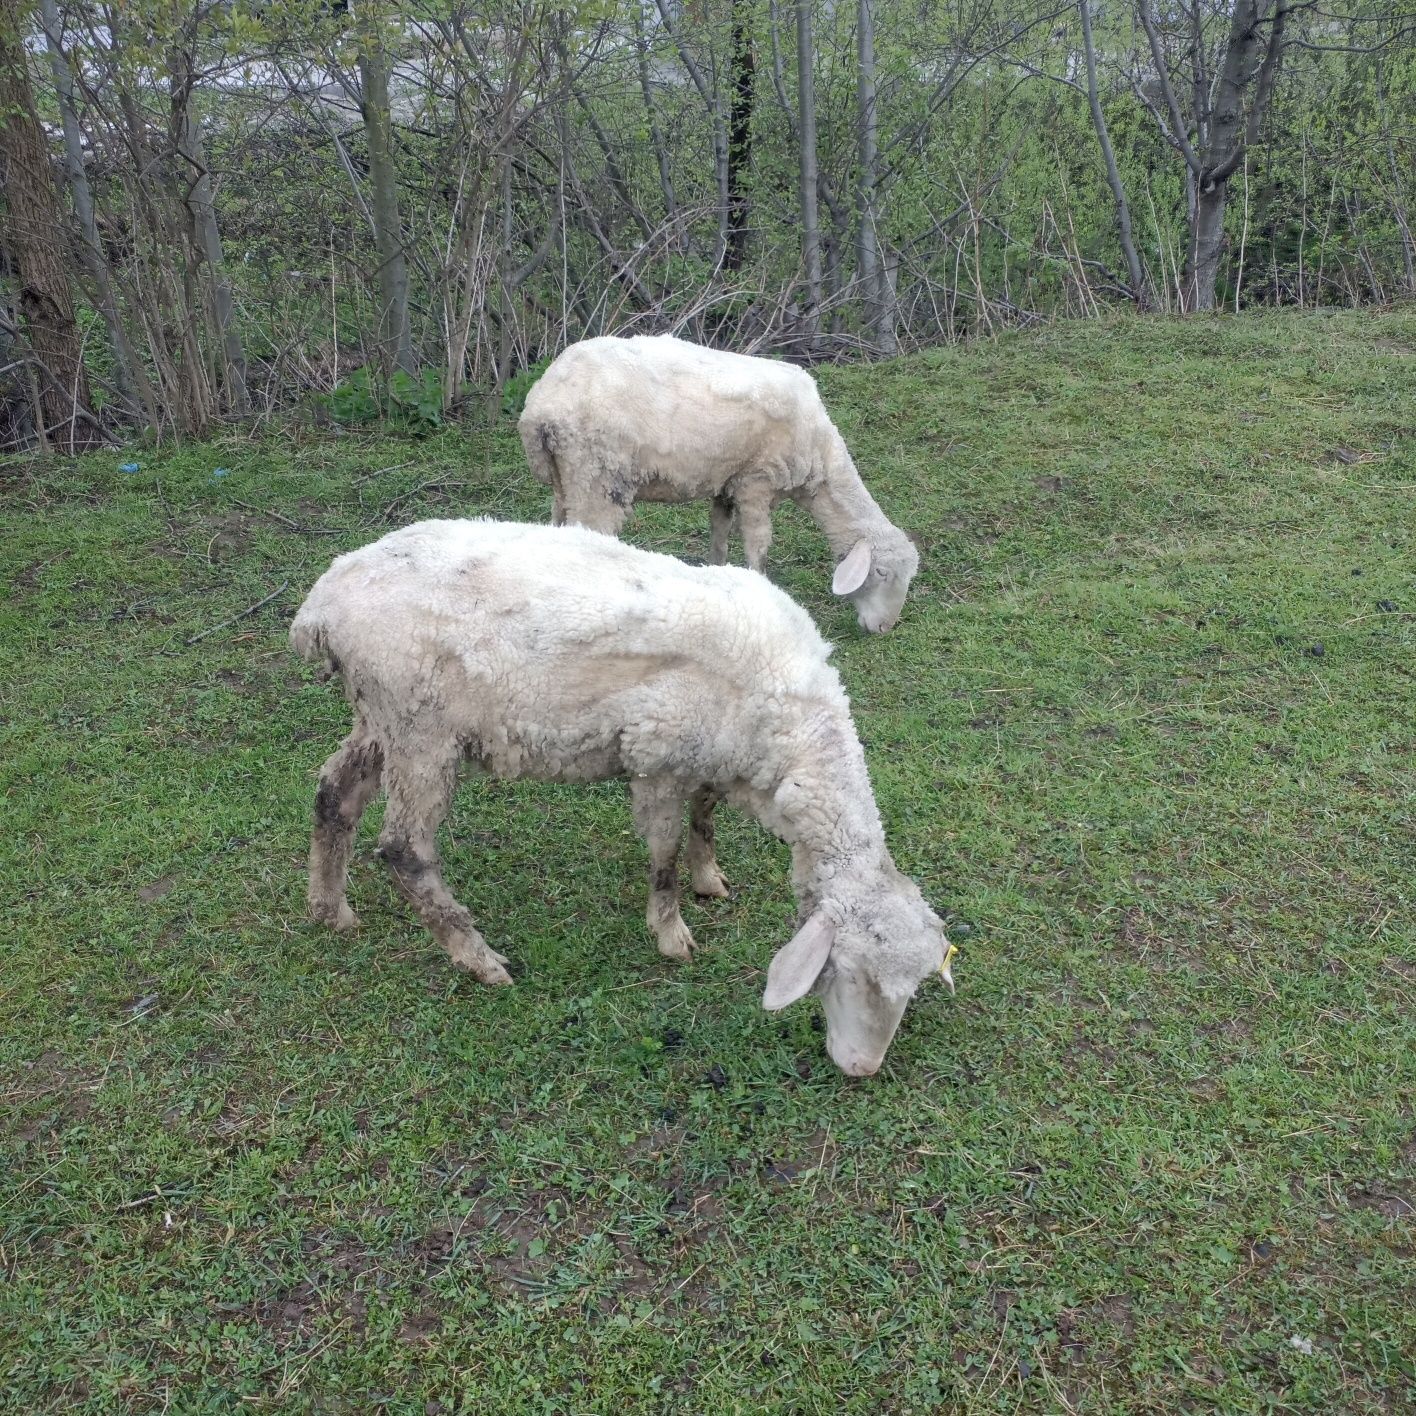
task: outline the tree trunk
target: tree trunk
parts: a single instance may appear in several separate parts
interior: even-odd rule
[[[1190,40],[1196,142],[1192,146],[1149,0],[1138,0],[1138,13],[1148,39],[1156,75],[1170,119],[1167,139],[1186,161],[1189,244],[1181,296],[1182,309],[1212,311],[1223,244],[1223,223],[1228,181],[1241,164],[1248,147],[1258,139],[1270,102],[1277,70],[1285,44],[1286,22],[1296,0],[1270,0],[1231,0],[1228,37],[1217,74],[1210,78],[1199,46],[1203,31],[1195,27]],[[1199,25],[1197,12],[1192,12],[1195,26]]]
[[[123,323],[98,231],[92,192],[83,164],[82,139],[75,100],[73,75],[61,46],[62,23],[56,0],[41,0],[41,12],[64,139],[66,174],[79,227],[81,255],[93,283],[97,306],[107,327],[114,363],[114,382],[119,394],[154,427],[157,417],[152,390]]]
[[[1196,198],[1195,213],[1183,300],[1184,309],[1194,311],[1213,311],[1216,307],[1216,288],[1224,241],[1224,217],[1227,199],[1227,180],[1216,184],[1208,190],[1200,189]]]
[[[649,131],[657,162],[666,221],[673,224],[677,216],[677,201],[672,179],[670,161],[652,91],[648,59],[648,42],[643,31],[643,12],[639,5],[633,7],[639,79]],[[669,241],[670,249],[680,249],[682,244],[676,234]]]
[[[192,242],[207,270],[223,357],[222,366],[229,410],[240,415],[248,411],[247,369],[231,288],[224,269],[224,254],[216,215],[213,186],[196,115],[193,110],[195,78],[191,52],[185,40],[174,53],[172,61],[172,125],[174,146],[183,167],[180,174]]]
[[[394,367],[411,375],[414,371],[409,313],[409,285],[397,193],[397,176],[392,149],[392,122],[388,88],[388,58],[377,30],[377,16],[368,16],[360,34],[358,62],[360,76],[362,112],[367,140],[372,213],[379,256],[380,322],[379,333],[381,360],[386,372]]]
[[[1376,82],[1380,127],[1392,182],[1391,205],[1401,238],[1407,292],[1416,294],[1416,245],[1408,212],[1402,191],[1402,175],[1393,140],[1387,92],[1384,76],[1379,68]]]
[[[748,0],[733,0],[731,63],[731,87],[727,159],[728,226],[724,268],[730,271],[740,270],[746,259],[748,236],[748,204],[743,181],[751,165],[755,70]]]
[[[877,205],[878,161],[878,124],[874,29],[874,0],[858,0],[857,47],[858,63],[857,86],[857,114],[859,165],[857,196],[858,271],[863,291],[863,313],[867,337],[879,352],[889,356],[896,352],[893,317],[889,313],[892,292],[880,246]]]
[[[124,194],[137,218],[133,223],[134,264],[127,286],[131,306],[143,329],[162,414],[171,418],[181,436],[201,435],[217,413],[214,394],[195,338],[200,316],[186,259],[170,254],[182,252],[183,226],[176,215],[177,197],[169,192],[150,142],[147,123],[131,87],[121,75],[113,86],[122,120],[121,136],[129,158],[124,174]],[[111,11],[113,49],[120,51],[139,42],[125,24],[122,12]]]
[[[668,0],[656,0],[656,6],[666,30],[674,42],[681,61],[703,102],[710,118],[717,199],[717,235],[714,260],[718,264],[725,260],[728,241],[730,201],[729,160],[730,144],[721,104],[716,89],[716,73],[712,88],[686,45],[672,15]]]
[[[64,223],[52,179],[47,143],[36,111],[26,62],[23,29],[28,7],[17,0],[0,0],[0,156],[4,161],[8,236],[18,279],[18,301],[27,337],[39,366],[39,402],[43,436],[68,453],[97,445],[102,441],[89,413],[90,394],[82,357],[82,337],[75,316],[65,263]]]
[[[811,0],[795,0],[795,12],[798,66],[798,126],[800,203],[802,220],[802,245],[806,298],[804,325],[809,339],[815,335],[819,327],[822,290],[822,259],[818,204],[818,164],[814,86],[814,43]]]
[[[1133,237],[1129,204],[1099,98],[1096,59],[1089,0],[1078,0],[1082,25],[1087,75],[1087,94],[1094,126],[1105,163],[1108,182],[1115,202],[1119,240],[1127,266],[1131,297],[1139,306],[1145,303],[1144,275]]]

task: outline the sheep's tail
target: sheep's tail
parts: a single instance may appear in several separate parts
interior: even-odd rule
[[[292,622],[289,634],[289,641],[294,651],[304,660],[317,665],[316,676],[322,682],[340,673],[340,665],[329,649],[327,627],[317,611],[312,610],[308,601],[300,609]]]
[[[531,471],[537,480],[552,487],[554,499],[553,521],[556,525],[564,522],[564,498],[559,466],[555,455],[560,447],[559,433],[554,423],[523,417],[519,429],[526,457]]]

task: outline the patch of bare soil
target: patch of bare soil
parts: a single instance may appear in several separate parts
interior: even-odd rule
[[[300,1245],[310,1265],[308,1276],[290,1287],[276,1289],[256,1300],[253,1317],[270,1332],[278,1347],[304,1346],[315,1333],[336,1323],[345,1326],[353,1336],[361,1335],[367,1327],[366,1277],[376,1271],[380,1261],[354,1236],[323,1228],[311,1229]],[[245,1311],[244,1305],[216,1305],[223,1311]]]
[[[1416,1205],[1409,1196],[1392,1186],[1373,1183],[1369,1185],[1361,1186],[1348,1193],[1348,1204],[1355,1209],[1373,1210],[1388,1220],[1399,1221],[1409,1221],[1416,1213]]]

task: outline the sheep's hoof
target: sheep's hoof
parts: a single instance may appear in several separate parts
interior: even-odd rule
[[[479,981],[491,986],[511,986],[514,981],[503,963],[496,962],[500,956],[492,956],[489,950],[488,957],[470,970]]]
[[[691,960],[694,947],[694,943],[691,933],[682,920],[679,919],[661,927],[657,933],[658,950],[662,956],[685,962]]]
[[[480,981],[493,986],[510,985],[513,981],[506,967],[509,961],[503,956],[487,947],[480,935],[470,938],[465,937],[454,940],[447,946],[450,959],[455,966],[468,972]]]
[[[336,903],[311,902],[311,914],[316,921],[324,924],[338,932],[350,932],[359,926],[359,918],[345,900],[341,900]]]
[[[692,885],[695,895],[704,898],[727,898],[730,894],[730,887],[716,865],[710,865],[697,868],[692,872]]]

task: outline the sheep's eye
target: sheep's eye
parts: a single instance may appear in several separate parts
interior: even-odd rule
[[[885,569],[878,566],[873,568],[873,573],[875,577],[881,579],[885,578],[887,573]]]

